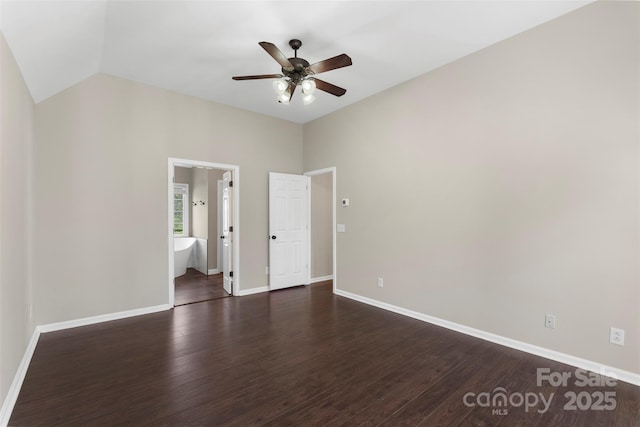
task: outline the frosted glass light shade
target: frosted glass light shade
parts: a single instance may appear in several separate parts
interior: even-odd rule
[[[278,95],[278,101],[281,103],[285,104],[289,104],[290,100],[290,95],[288,92],[284,92]]]
[[[315,99],[315,96],[314,96],[310,94],[307,94],[303,95],[303,103],[304,105],[308,105],[312,103]]]
[[[273,82],[273,88],[275,92],[279,95],[285,92],[285,91],[288,87],[288,83],[283,79],[278,79]]]
[[[301,85],[303,93],[307,95],[311,95],[315,90],[316,88],[316,84],[314,80],[304,80]]]

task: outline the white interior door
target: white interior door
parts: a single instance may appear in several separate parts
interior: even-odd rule
[[[227,171],[223,174],[222,187],[222,233],[221,237],[222,241],[222,255],[223,277],[223,288],[227,293],[232,294],[233,285],[232,258],[233,237],[232,212],[232,203],[231,172]]]
[[[309,177],[305,176],[276,173],[270,172],[269,177],[269,274],[269,285],[271,290],[306,284],[308,280],[308,197]]]

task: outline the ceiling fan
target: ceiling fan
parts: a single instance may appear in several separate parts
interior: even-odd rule
[[[282,66],[282,74],[273,74],[238,76],[231,77],[233,80],[276,79],[273,83],[274,89],[278,95],[278,101],[285,104],[289,103],[297,86],[301,86],[303,94],[303,101],[305,105],[310,104],[316,98],[311,94],[317,89],[339,97],[346,93],[347,90],[314,77],[316,74],[352,65],[352,60],[348,55],[342,54],[310,65],[305,59],[297,57],[297,50],[302,46],[302,42],[296,38],[289,41],[289,45],[294,51],[294,58],[288,58],[272,43],[263,41],[258,44]]]

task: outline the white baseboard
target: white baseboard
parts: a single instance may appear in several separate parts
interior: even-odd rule
[[[7,426],[12,412],[18,397],[22,385],[24,380],[31,360],[35,350],[40,334],[39,328],[35,328],[34,332],[29,342],[17,371],[0,410],[0,426]]]
[[[168,310],[174,308],[166,303],[162,305],[154,306],[142,308],[107,314],[83,318],[73,320],[41,325],[36,328],[40,333],[44,333],[82,326],[85,326],[98,323],[115,320],[147,314]]]
[[[208,275],[211,275],[220,273],[220,270],[217,268],[213,269],[209,269],[208,271]]]
[[[335,289],[334,294],[399,314],[439,326],[484,340],[556,361],[603,375],[629,383],[640,386],[640,374],[616,368],[592,361],[534,345],[473,328],[407,309],[355,294],[343,290]]]
[[[236,295],[239,296],[245,296],[260,293],[267,292],[271,290],[268,286],[264,286],[262,287],[261,287],[246,289],[238,291]]]
[[[326,276],[318,277],[310,279],[310,284],[329,280],[333,280],[334,276],[333,275],[330,275]]]

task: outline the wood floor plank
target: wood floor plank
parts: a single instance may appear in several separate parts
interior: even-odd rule
[[[482,371],[461,385],[455,392],[451,393],[446,401],[435,410],[428,414],[419,425],[422,426],[445,426],[458,425],[471,413],[473,408],[469,407],[465,402],[465,398],[470,392],[476,395],[485,391],[490,391],[496,388],[504,378],[519,368],[522,361],[502,349],[499,351],[492,347],[487,355],[494,363],[486,363],[483,367]],[[497,424],[498,420],[487,419],[481,416],[472,418],[475,426],[492,426]]]
[[[267,357],[259,362],[277,380],[271,383],[268,389],[259,384],[255,388],[247,387],[240,401],[230,402],[219,402],[218,405],[227,405],[239,409],[239,416],[233,419],[233,423],[252,425],[265,422],[270,418],[287,410],[298,403],[310,400],[316,400],[332,390],[334,386],[344,383],[347,378],[350,384],[360,377],[374,374],[377,367],[368,366],[363,356],[376,352],[383,360],[392,355],[394,347],[402,342],[405,328],[396,326],[397,332],[392,325],[390,332],[396,332],[382,345],[372,345],[373,341],[367,335],[372,333],[368,328],[360,330],[360,326],[355,319],[350,323],[356,336],[344,341],[335,341],[333,337],[328,337],[331,342],[315,342],[309,347],[303,345],[301,354],[300,349],[302,341],[297,341],[295,345],[285,351],[289,363],[283,366],[281,350],[277,352],[277,357]],[[278,399],[284,393],[293,394],[288,390],[292,388],[301,391],[286,400]],[[275,422],[276,424],[293,423],[293,418],[287,416]],[[309,384],[315,388],[312,393],[307,393]],[[288,340],[295,340],[295,335],[288,334]],[[316,367],[310,374],[309,365]],[[190,414],[188,419],[194,419],[194,415]],[[197,409],[189,412],[203,412]],[[234,417],[231,412],[228,417]]]
[[[176,306],[188,304],[221,298],[225,298],[231,296],[223,289],[223,280],[222,273],[206,275],[192,268],[188,268],[185,274],[174,279],[175,293],[174,301]]]
[[[267,425],[280,425],[284,423],[297,425],[303,424],[310,417],[317,420],[321,424],[338,423],[340,418],[346,416],[350,412],[357,412],[370,398],[372,384],[378,383],[383,377],[388,376],[389,365],[403,367],[407,361],[412,360],[396,348],[404,341],[403,337],[398,341],[387,340],[384,347],[379,346],[366,348],[356,353],[341,355],[333,361],[342,368],[333,379],[334,384],[339,381],[344,386],[338,387],[324,384],[322,393],[317,394],[302,404],[292,407],[286,412],[275,418],[271,419]]]
[[[467,391],[474,393],[474,398],[467,398],[467,402],[471,402],[475,405],[472,409],[459,424],[460,426],[491,425],[504,425],[511,426],[522,425],[517,422],[516,413],[519,411],[525,412],[523,407],[516,408],[508,404],[504,405],[498,399],[493,406],[493,398],[497,393],[502,392],[507,396],[513,393],[523,393],[535,379],[535,372],[540,363],[540,358],[519,352],[516,356],[518,361],[515,368],[504,374],[498,381],[491,385],[487,384],[474,390]],[[488,407],[477,406],[477,394],[487,392],[491,393],[492,405]]]
[[[611,412],[613,412],[613,425],[619,426],[632,427],[640,426],[640,387],[619,381],[615,387],[616,397],[616,407],[615,411],[607,411],[607,415]]]
[[[369,398],[365,400],[362,408],[342,422],[341,425],[378,425],[387,419],[423,391],[437,383],[457,366],[463,362],[469,352],[473,352],[479,341],[460,335],[452,336],[440,328],[430,326],[430,334],[437,335],[443,333],[439,341],[435,341],[429,348],[416,352],[422,356],[416,361],[402,365],[408,369],[402,373],[385,370],[388,374],[382,381],[372,386],[369,390]]]
[[[225,425],[249,426],[322,425],[578,425],[593,421],[597,425],[638,426],[640,388],[622,382],[615,386],[617,409],[596,414],[563,411],[561,402],[555,402],[548,415],[510,408],[506,416],[493,415],[489,409],[462,405],[465,392],[497,388],[558,394],[562,389],[535,386],[535,369],[570,370],[574,368],[497,345],[333,295],[330,282],[238,298],[226,298],[181,306],[169,311],[50,333],[42,333],[10,420],[10,426]]]
[[[482,343],[462,361],[436,383],[432,385],[417,396],[380,425],[385,426],[392,426],[404,423],[417,426],[426,419],[465,385],[470,383],[474,384],[485,373],[491,373],[506,361],[496,357],[495,349],[487,343]]]

